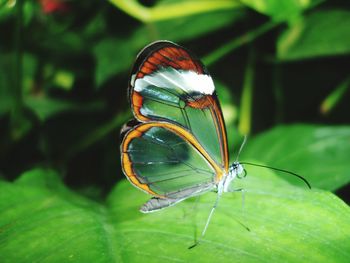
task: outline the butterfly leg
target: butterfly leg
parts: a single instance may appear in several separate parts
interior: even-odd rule
[[[234,188],[230,186],[228,190],[228,192],[240,192],[241,194],[241,199],[242,201],[241,206],[242,214],[244,214],[245,198],[245,192],[246,192],[244,188],[240,188],[234,189]]]
[[[206,232],[208,227],[211,220],[211,218],[218,204],[219,200],[221,196],[221,191],[218,191],[216,200],[210,212],[208,217],[204,228],[202,232],[200,237],[199,238],[194,244],[189,247],[189,249],[191,249],[198,245],[204,236]]]
[[[186,209],[184,212],[183,219],[188,218],[188,216],[192,214],[196,214],[197,212],[198,204],[200,199],[200,195],[198,195],[194,197],[195,199],[194,203],[191,207],[191,209]]]
[[[245,192],[246,192],[244,188],[239,188],[235,189],[232,187],[231,186],[228,190],[228,192],[241,192],[242,197],[241,199],[242,201],[241,206],[241,210],[242,216],[244,219],[245,215],[244,211],[245,201]],[[246,226],[246,225],[239,221],[235,219],[235,221],[243,227],[248,231],[250,231],[250,228]]]

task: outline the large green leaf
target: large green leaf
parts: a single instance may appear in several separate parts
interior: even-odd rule
[[[194,242],[195,234],[201,231],[216,196],[213,192],[202,196],[196,206],[196,202],[192,199],[156,213],[144,215],[138,212],[138,206],[148,199],[147,195],[134,188],[125,180],[116,186],[105,205],[98,204],[73,193],[62,185],[54,172],[37,169],[25,174],[13,183],[0,181],[0,262],[9,262],[162,262],[166,261],[195,262],[230,262],[234,259],[245,262],[348,262],[350,247],[350,209],[333,194],[322,191],[303,189],[291,185],[275,176],[270,172],[252,168],[246,180],[236,181],[237,187],[243,187],[247,190],[243,214],[241,210],[241,195],[237,193],[228,193],[223,196],[210,224],[206,235],[200,245],[190,250],[186,248]],[[236,221],[242,222],[249,227],[249,232]]]
[[[313,187],[329,190],[335,190],[345,185],[350,182],[350,165],[349,161],[350,151],[350,126],[344,126],[332,127],[326,126],[304,125],[289,125],[274,128],[248,141],[248,143],[241,156],[242,162],[246,158],[253,158],[271,166],[286,169],[300,174],[307,178]],[[299,183],[293,178],[280,172],[280,175],[294,183]]]
[[[278,58],[282,60],[295,60],[323,56],[348,54],[350,51],[350,11],[342,10],[330,10],[326,11],[321,11],[312,13],[304,19],[292,24],[280,37],[277,43],[277,48]]]

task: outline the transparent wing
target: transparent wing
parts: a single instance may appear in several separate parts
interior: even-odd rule
[[[227,173],[228,169],[228,156],[226,132],[222,114],[219,103],[216,96],[213,82],[207,71],[200,61],[193,56],[190,52],[179,46],[173,43],[165,41],[160,41],[152,44],[144,49],[139,55],[136,61],[133,71],[130,86],[130,98],[134,114],[137,119],[142,122],[155,121],[165,121],[180,125],[194,135],[205,151],[211,155],[217,164],[221,166]]]
[[[208,155],[197,141],[194,136],[180,127],[170,123],[154,122],[136,124],[126,132],[121,146],[123,170],[130,182],[139,188],[157,197],[173,199],[183,199],[211,189],[215,187],[215,177],[217,173],[222,173],[222,169],[216,165],[213,159]]]

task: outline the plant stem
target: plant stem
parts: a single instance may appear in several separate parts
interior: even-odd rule
[[[119,127],[124,123],[130,118],[130,114],[129,111],[127,112],[122,112],[120,113],[111,120],[94,130],[86,136],[84,137],[80,140],[68,150],[64,159],[65,160],[69,160],[73,156],[91,145],[95,143],[112,131],[117,127]]]
[[[14,61],[14,70],[15,74],[13,82],[14,84],[14,90],[13,88],[15,102],[14,100],[15,108],[19,110],[22,106],[22,75],[23,71],[22,64],[22,27],[23,5],[23,0],[19,0],[17,1],[16,12],[16,25],[14,39],[15,52]]]
[[[18,140],[27,131],[29,126],[28,121],[24,120],[23,113],[22,81],[23,68],[22,63],[22,40],[23,6],[23,0],[18,0],[16,4],[15,13],[16,11],[16,21],[14,37],[14,48],[15,52],[13,60],[13,69],[12,82],[13,86],[12,91],[12,98],[11,121],[11,135],[14,140]]]
[[[266,32],[270,30],[280,24],[280,23],[275,22],[273,21],[269,21],[261,26],[251,31],[250,31],[239,37],[234,39],[231,41],[225,44],[211,53],[207,55],[203,58],[203,61],[205,65],[211,65],[215,63],[232,51],[252,41]]]
[[[241,98],[240,114],[239,121],[238,129],[241,135],[247,135],[251,132],[252,105],[254,81],[255,52],[253,47],[250,47],[246,69],[244,77],[244,81],[243,90]]]
[[[276,104],[276,108],[275,121],[276,123],[280,123],[282,122],[284,117],[284,113],[283,109],[284,99],[283,92],[281,84],[281,65],[275,63],[273,66],[273,89],[274,97]]]
[[[320,107],[320,112],[325,115],[330,113],[339,102],[342,98],[343,96],[350,86],[350,76],[349,76],[329,94],[323,101]]]

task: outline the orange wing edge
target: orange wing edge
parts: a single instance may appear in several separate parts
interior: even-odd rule
[[[211,165],[215,171],[216,175],[216,180],[218,183],[218,178],[221,179],[223,175],[223,171],[205,150],[193,135],[188,131],[181,127],[171,123],[165,122],[149,122],[145,123],[142,123],[130,129],[125,135],[121,145],[121,150],[122,154],[121,158],[123,171],[129,181],[136,187],[147,193],[156,197],[163,198],[167,198],[153,191],[147,184],[141,182],[136,174],[134,173],[132,165],[132,161],[129,156],[128,151],[128,147],[131,141],[136,138],[141,136],[148,130],[153,127],[160,127],[165,128],[173,132],[191,144],[207,161]]]

